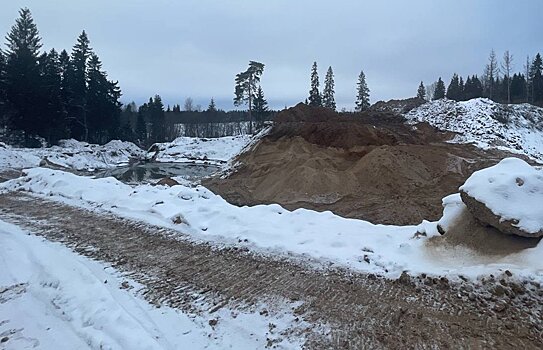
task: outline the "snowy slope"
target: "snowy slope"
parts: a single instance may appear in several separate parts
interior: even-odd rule
[[[69,140],[60,140],[59,145],[48,148],[14,148],[4,144],[0,145],[0,169],[15,168],[25,168],[38,166],[41,160],[45,157],[52,163],[60,166],[77,170],[89,170],[110,168],[123,164],[127,164],[130,158],[142,158],[145,152],[131,142],[126,142],[114,140],[104,145],[89,144],[71,139]]]
[[[238,311],[225,307],[211,315],[204,311],[198,314],[185,314],[167,307],[156,308],[138,296],[139,285],[129,279],[124,278],[112,268],[78,255],[60,244],[50,242],[29,234],[13,225],[0,221],[0,320],[0,338],[8,337],[0,345],[1,349],[210,349],[265,349],[268,337],[275,338],[269,331],[269,322],[277,324],[277,334],[295,324],[291,309],[279,307],[277,312],[262,315],[259,311],[268,305],[255,306],[254,310]],[[305,339],[291,340],[281,336],[277,345],[278,349],[299,349]],[[209,326],[209,319],[219,320],[215,326]],[[123,281],[129,288],[121,288]],[[201,305],[206,311],[210,305]]]
[[[234,136],[217,138],[202,138],[180,137],[169,143],[159,143],[152,146],[147,158],[152,157],[156,151],[156,146],[159,152],[155,160],[161,162],[178,162],[197,161],[201,162],[206,161],[210,163],[225,163],[239,153],[244,147],[250,143],[251,139],[251,135]]]
[[[0,189],[29,191],[53,200],[58,200],[96,210],[106,210],[121,216],[180,231],[198,241],[207,241],[222,245],[240,245],[258,252],[288,256],[325,264],[330,263],[360,271],[375,273],[396,279],[405,270],[415,273],[448,274],[461,274],[475,277],[484,273],[493,273],[500,269],[508,269],[523,275],[532,275],[543,281],[543,260],[536,257],[543,253],[543,244],[515,255],[484,257],[466,248],[457,248],[437,253],[425,244],[427,238],[437,234],[437,223],[424,222],[418,226],[392,226],[376,225],[360,220],[342,218],[330,212],[318,212],[300,209],[291,212],[278,205],[260,205],[252,207],[238,207],[230,204],[204,187],[191,188],[182,186],[167,187],[143,185],[132,187],[111,178],[99,179],[90,179],[63,172],[46,169],[29,169],[26,176],[0,185]],[[417,232],[424,232],[428,237],[415,237]]]
[[[459,102],[445,99],[429,102],[408,112],[405,116],[410,123],[427,122],[441,129],[459,133],[452,142],[465,143],[474,143],[482,148],[498,148],[517,153],[524,154],[539,161],[543,161],[543,109],[528,104],[514,105],[505,105],[496,103],[488,99],[479,98],[463,102]]]

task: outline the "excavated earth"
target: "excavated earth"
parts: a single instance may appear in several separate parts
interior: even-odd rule
[[[270,132],[249,151],[242,154],[237,158],[238,165],[232,174],[205,180],[203,184],[232,203],[238,205],[249,205],[278,203],[289,209],[305,208],[321,211],[329,210],[341,216],[366,220],[376,223],[403,225],[420,223],[423,219],[438,220],[442,213],[441,198],[458,191],[458,187],[475,171],[493,165],[511,154],[497,150],[482,150],[472,145],[448,143],[454,134],[440,131],[427,124],[407,125],[402,117],[397,114],[372,110],[365,113],[344,116],[323,108],[313,108],[301,104],[279,113]]]

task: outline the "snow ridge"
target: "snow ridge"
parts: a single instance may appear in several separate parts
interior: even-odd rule
[[[510,105],[496,103],[486,98],[478,98],[467,101],[457,102],[453,100],[443,99],[429,102],[404,114],[409,123],[427,122],[440,129],[454,132],[459,134],[451,141],[457,143],[474,143],[479,147],[486,149],[491,148],[496,148],[519,154],[523,154],[539,161],[543,161],[543,108],[538,107],[527,104]]]

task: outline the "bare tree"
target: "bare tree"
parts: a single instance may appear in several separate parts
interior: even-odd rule
[[[492,100],[493,96],[494,84],[499,73],[498,63],[497,60],[496,55],[494,50],[491,50],[489,57],[488,62],[485,68],[484,78],[484,82],[488,97]]]
[[[530,101],[530,90],[531,82],[530,77],[531,63],[529,55],[528,55],[526,59],[526,63],[524,67],[525,69],[526,89],[526,103],[529,103]]]
[[[185,100],[184,105],[184,110],[189,112],[194,111],[194,103],[192,98],[191,97],[187,97]]]
[[[428,101],[432,101],[437,85],[437,81],[436,81],[426,87],[426,98],[424,98]]]
[[[512,103],[511,102],[511,74],[513,67],[513,56],[514,55],[510,54],[509,50],[506,50],[503,57],[503,61],[501,65],[502,71],[504,72],[505,76],[507,79],[507,84],[508,104]]]

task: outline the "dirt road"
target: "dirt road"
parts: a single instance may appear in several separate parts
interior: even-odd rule
[[[326,324],[330,330],[329,335],[320,335],[316,331],[308,335],[307,348],[315,349],[362,348],[422,348],[510,348],[537,349],[543,347],[543,325],[542,321],[543,294],[540,287],[534,283],[514,283],[505,275],[487,279],[484,285],[477,287],[468,282],[452,284],[446,279],[404,276],[395,282],[374,276],[341,271],[318,271],[303,264],[261,256],[236,248],[218,248],[205,244],[194,244],[178,233],[125,220],[103,213],[93,212],[34,197],[19,192],[0,195],[0,219],[14,223],[50,240],[61,242],[83,255],[110,263],[147,287],[146,297],[149,301],[184,309],[190,308],[195,293],[216,307],[240,305],[279,298],[302,302],[296,313],[311,324]]]

